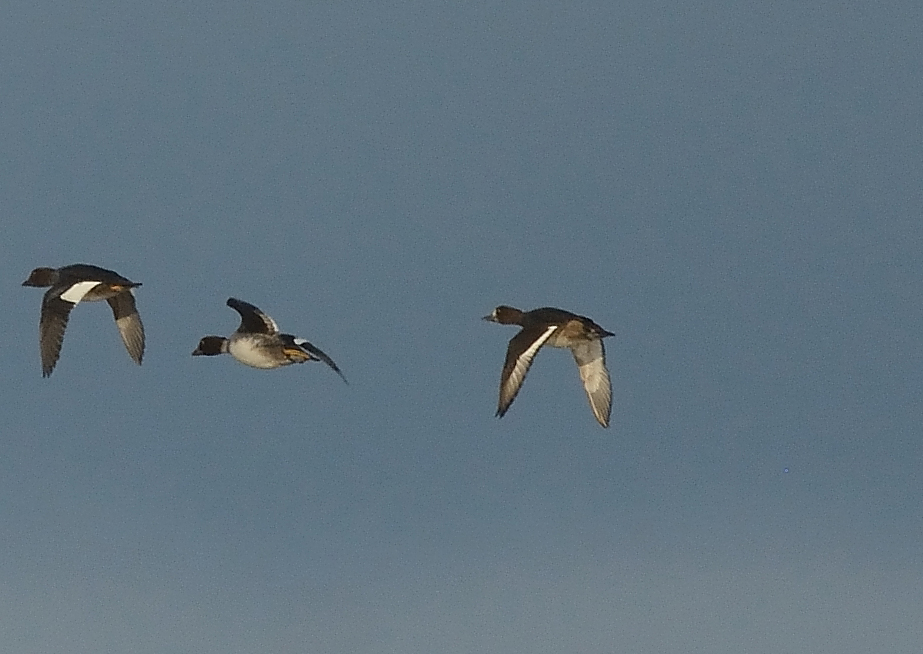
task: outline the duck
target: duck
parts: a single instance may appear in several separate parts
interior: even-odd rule
[[[516,397],[538,351],[545,345],[570,349],[576,362],[594,416],[602,427],[608,428],[611,409],[611,381],[605,362],[603,339],[614,335],[589,318],[556,308],[547,307],[525,311],[501,304],[482,320],[508,325],[518,325],[523,328],[510,340],[501,376],[497,417],[503,417]]]
[[[39,341],[43,377],[50,377],[59,358],[65,332],[71,311],[79,302],[106,300],[110,306],[122,340],[130,356],[137,364],[141,366],[145,347],[145,334],[132,289],[139,287],[140,283],[133,282],[113,271],[89,264],[72,264],[60,268],[40,267],[34,269],[22,285],[33,287],[50,287],[43,296],[39,327],[40,336]]]
[[[241,315],[241,323],[237,330],[228,337],[216,336],[206,336],[201,339],[196,349],[192,352],[192,356],[213,356],[221,354],[229,354],[241,363],[258,369],[273,369],[297,363],[302,363],[312,360],[322,361],[339,375],[346,383],[346,378],[336,364],[329,356],[306,340],[290,334],[281,334],[276,322],[254,305],[232,297],[225,303]]]

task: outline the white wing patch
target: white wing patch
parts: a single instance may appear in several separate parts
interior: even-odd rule
[[[558,328],[558,325],[551,325],[518,356],[513,367],[508,376],[501,384],[500,399],[498,411],[498,415],[502,416],[516,397],[535,356],[538,351]]]
[[[83,299],[87,293],[101,283],[97,281],[83,281],[74,284],[58,297],[63,300],[75,305]]]
[[[279,328],[277,324],[273,318],[259,310],[258,314],[264,322],[268,328],[268,334],[273,335],[279,333]]]
[[[545,332],[528,347],[518,358],[511,376],[520,375],[523,377],[531,362],[537,352],[553,333],[558,329],[558,325],[552,325],[547,328]]]

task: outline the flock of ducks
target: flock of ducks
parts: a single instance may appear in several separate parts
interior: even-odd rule
[[[502,417],[515,399],[538,351],[545,345],[570,349],[576,361],[593,414],[601,426],[608,427],[611,409],[611,382],[605,363],[604,338],[615,335],[586,317],[555,308],[541,308],[526,312],[507,306],[499,306],[483,320],[510,325],[519,325],[522,329],[510,340],[501,376],[497,416]],[[49,287],[42,300],[40,323],[40,348],[43,376],[50,376],[58,360],[70,312],[79,302],[106,300],[110,306],[122,340],[131,358],[140,365],[144,354],[145,342],[144,329],[136,307],[133,289],[142,285],[131,281],[113,271],[87,264],[73,264],[56,269],[44,267],[34,269],[22,286]],[[346,381],[345,376],[329,356],[303,338],[281,333],[275,321],[255,306],[231,297],[226,304],[241,315],[241,325],[229,336],[204,336],[191,355],[206,356],[229,354],[242,364],[261,369],[271,369],[312,360],[322,361]]]

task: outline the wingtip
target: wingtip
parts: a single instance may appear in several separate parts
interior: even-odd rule
[[[345,376],[342,372],[338,367],[330,366],[333,370],[342,380],[346,385],[349,385],[349,383]]]
[[[144,355],[145,353],[143,343],[141,346],[139,351],[134,351],[126,345],[126,348],[131,359],[133,361],[139,366],[141,366],[143,361]]]
[[[602,412],[602,406],[598,412],[596,407],[591,403],[591,408],[598,423],[604,428],[609,428],[610,418],[610,414]]]

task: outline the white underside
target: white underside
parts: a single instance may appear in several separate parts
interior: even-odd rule
[[[253,367],[263,369],[270,369],[280,366],[279,362],[267,356],[265,349],[256,344],[252,341],[247,339],[232,339],[228,344],[228,351],[235,359],[244,364]]]

